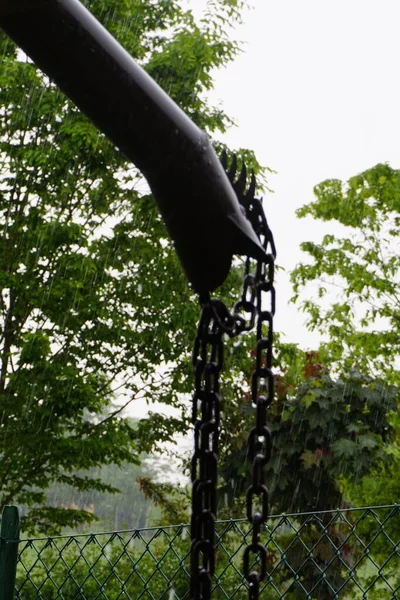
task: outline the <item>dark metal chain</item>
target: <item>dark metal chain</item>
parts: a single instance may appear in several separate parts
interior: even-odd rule
[[[256,363],[251,382],[251,398],[256,410],[255,426],[251,429],[248,439],[248,457],[252,464],[252,483],[246,492],[246,515],[252,526],[252,539],[245,549],[243,560],[243,569],[244,575],[249,584],[249,600],[258,600],[260,584],[265,578],[267,573],[267,551],[260,538],[263,526],[269,515],[269,494],[265,482],[264,469],[271,455],[272,441],[271,433],[267,425],[267,410],[274,398],[274,379],[272,367],[273,321],[275,306],[274,269],[276,253],[273,237],[261,206],[253,203],[254,227],[262,242],[264,249],[268,252],[266,262],[257,262],[254,280],[255,309],[257,314],[256,335]]]
[[[192,497],[191,536],[191,582],[190,599],[195,600],[209,600],[211,593],[211,586],[215,568],[215,537],[214,526],[216,515],[217,463],[220,413],[219,376],[223,363],[223,346],[222,339],[223,331],[220,321],[224,315],[216,316],[218,308],[218,301],[208,300],[204,303],[193,352],[193,363],[195,370],[195,390],[193,401],[192,421],[194,425],[194,452],[191,465]]]
[[[212,581],[215,569],[215,534],[218,444],[220,415],[219,376],[223,366],[223,333],[235,337],[245,331],[250,331],[257,322],[256,366],[252,379],[252,400],[256,408],[256,423],[250,433],[248,441],[248,455],[253,465],[252,484],[246,493],[247,516],[252,525],[252,542],[246,547],[244,555],[244,575],[249,584],[249,600],[258,600],[259,584],[266,576],[266,551],[260,540],[261,528],[268,516],[268,491],[264,483],[264,467],[270,456],[271,444],[271,434],[266,425],[266,412],[273,399],[272,351],[273,317],[275,311],[274,272],[275,248],[273,238],[268,227],[260,199],[246,199],[244,206],[246,214],[266,250],[271,249],[266,261],[253,261],[247,258],[241,299],[235,304],[232,313],[221,300],[202,298],[202,313],[193,350],[193,364],[195,371],[195,392],[193,397],[194,451],[191,466],[192,491],[191,544],[191,600],[210,600]],[[263,310],[263,296],[266,292],[270,297],[269,310]],[[262,506],[260,512],[252,507],[257,497]],[[259,571],[250,570],[256,561],[260,564]]]

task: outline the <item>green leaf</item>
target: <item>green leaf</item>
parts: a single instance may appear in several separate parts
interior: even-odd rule
[[[356,451],[356,443],[348,439],[343,438],[335,440],[332,444],[331,447],[332,452],[339,457],[345,458],[353,456]]]
[[[308,409],[316,400],[316,394],[313,392],[311,391],[309,392],[301,398],[302,401],[306,406]]]

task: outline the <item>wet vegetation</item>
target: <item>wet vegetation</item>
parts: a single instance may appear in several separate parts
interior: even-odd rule
[[[149,504],[158,505],[151,521],[172,524],[189,521],[189,491],[173,482],[159,483],[138,469],[144,453],[151,453],[191,427],[186,400],[193,384],[190,351],[199,314],[197,300],[187,285],[153,201],[139,173],[9,40],[0,34],[1,69],[0,150],[0,274],[1,291],[0,338],[0,505],[14,503],[23,507],[23,531],[47,534],[85,526],[100,518],[101,529],[149,525]],[[309,315],[309,325],[326,336],[322,346],[311,353],[275,338],[276,401],[268,413],[274,448],[266,471],[273,512],[328,510],[320,523],[327,528],[334,508],[393,503],[400,501],[399,398],[399,320],[398,285],[399,172],[381,164],[344,183],[332,179],[316,187],[316,201],[298,212],[348,228],[344,237],[326,236],[321,244],[303,243],[311,262],[300,264],[293,273],[294,299]],[[179,1],[95,0],[86,4],[196,123],[216,139],[232,123],[220,107],[209,106],[206,93],[212,86],[214,70],[232,61],[239,48],[229,35],[228,23],[238,22],[244,4],[230,0],[209,1],[207,14],[200,23]],[[254,337],[246,334],[241,342],[228,345],[223,391],[219,509],[220,518],[243,517],[244,495],[250,481],[245,442],[254,417],[249,388],[254,359]],[[348,557],[331,569],[331,587],[341,586],[343,566],[356,564],[359,548],[352,542]],[[300,565],[304,547],[300,542],[289,552],[282,582]],[[240,276],[235,270],[221,293],[231,306],[239,288]],[[126,415],[135,413],[135,401],[145,399],[150,406],[149,416],[133,423]],[[333,562],[332,543],[320,546],[320,565]],[[373,539],[376,523],[360,526],[362,539]],[[251,150],[240,151],[250,167],[261,171]],[[315,525],[304,534],[307,544],[315,545],[319,531]],[[303,576],[311,590],[319,574],[311,567]],[[324,599],[333,597],[325,584],[312,597]],[[329,533],[335,544],[343,544],[339,525]],[[389,539],[399,539],[397,522],[388,524]],[[333,303],[326,294],[331,283],[339,292]],[[155,401],[168,407],[165,414],[150,407]],[[379,541],[374,550],[376,559],[386,551]],[[304,299],[309,284],[316,284],[316,293]],[[270,561],[279,560],[279,551],[271,550]],[[279,531],[280,543],[285,543],[285,531]],[[297,598],[295,586],[287,597]]]
[[[187,429],[188,423],[182,393],[190,389],[188,356],[197,317],[197,302],[187,285],[153,201],[137,171],[18,49],[1,33],[0,190],[0,270],[1,284],[0,353],[1,362],[0,505],[12,503],[29,507],[22,527],[47,531],[49,527],[76,526],[93,518],[90,512],[49,505],[46,492],[53,483],[68,485],[81,492],[93,490],[111,492],[113,486],[93,474],[100,465],[138,464],[140,456]],[[90,9],[179,104],[208,133],[223,131],[230,121],[221,108],[209,106],[204,93],[212,86],[212,70],[229,62],[238,52],[238,45],[230,39],[228,23],[240,19],[240,2],[210,2],[209,11],[199,24],[179,2],[106,0],[87,2]],[[128,407],[133,416],[137,399],[173,406],[179,418],[152,411],[133,428],[122,411]]]

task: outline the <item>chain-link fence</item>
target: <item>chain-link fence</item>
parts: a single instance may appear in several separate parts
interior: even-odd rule
[[[312,513],[290,514],[270,517],[263,536],[268,548],[268,574],[260,595],[263,600],[289,599],[399,599],[400,592],[400,505]],[[16,598],[23,600],[39,599],[90,600],[144,599],[149,600],[182,600],[188,598],[190,533],[187,525],[126,531],[20,540],[16,585]],[[214,599],[246,600],[247,596],[246,582],[242,579],[241,568],[243,550],[251,536],[248,522],[241,520],[218,522]]]

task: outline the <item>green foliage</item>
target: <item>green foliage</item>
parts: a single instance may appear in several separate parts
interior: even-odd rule
[[[375,520],[365,520],[360,528],[362,540],[353,536],[352,524],[331,525],[333,510],[340,506],[347,506],[350,499],[356,506],[396,502],[398,486],[393,483],[389,490],[380,489],[380,495],[364,503],[361,495],[357,495],[360,486],[376,477],[379,468],[395,479],[398,462],[393,454],[397,425],[394,416],[399,400],[398,388],[378,378],[366,377],[353,368],[341,378],[329,374],[317,352],[303,353],[294,346],[276,342],[277,362],[281,372],[275,377],[277,398],[268,411],[267,421],[272,433],[272,453],[265,470],[272,514],[307,511],[308,515],[300,515],[298,524],[274,537],[274,543],[269,546],[269,568],[274,573],[279,560],[284,557],[284,568],[274,580],[279,590],[283,589],[288,598],[310,597],[320,600],[328,600],[334,597],[332,590],[342,589],[346,584],[346,592],[354,591],[346,573],[362,560],[363,568],[357,571],[357,582],[376,583],[377,569],[371,565],[365,571],[360,544],[371,544],[377,564],[387,564],[387,538],[380,535],[380,527]],[[219,495],[219,518],[242,517],[245,503],[244,496],[251,482],[251,473],[247,453],[247,434],[255,420],[249,388],[254,353],[249,351],[247,360],[240,361],[249,383],[240,378],[229,408],[225,408],[230,392],[224,388],[224,416]],[[397,522],[394,518],[386,528],[391,540],[398,540]],[[386,571],[392,582],[397,570],[391,562]],[[316,520],[311,516],[314,510],[325,511]],[[301,538],[292,539],[292,531],[301,531]],[[239,404],[238,412],[234,407],[235,397]],[[253,342],[248,338],[248,351]]]
[[[327,513],[315,513],[275,516],[270,518],[262,538],[268,540],[268,577],[260,587],[260,597],[266,600],[282,598],[320,600],[332,600],[337,597],[391,600],[399,581],[398,562],[396,555],[396,539],[389,539],[388,534],[398,521],[400,508],[340,510]],[[178,600],[186,599],[189,588],[190,556],[190,534],[188,525],[181,525],[122,532],[102,533],[67,537],[26,540],[20,542],[17,575],[16,598],[25,600],[40,598],[44,600],[90,598],[100,595],[109,600],[115,600],[123,594],[132,599],[147,596],[155,600],[165,600],[172,595]],[[214,582],[213,598],[220,600],[245,599],[249,596],[241,573],[243,546],[251,538],[250,525],[245,521],[228,520],[217,524],[216,571]]]
[[[400,171],[392,169],[388,164],[380,164],[344,182],[337,180],[327,180],[315,187],[316,200],[298,210],[298,217],[309,216],[332,224],[331,234],[325,235],[321,243],[305,242],[301,245],[309,260],[298,265],[292,274],[295,295],[293,301],[301,301],[302,309],[309,314],[309,328],[318,330],[328,337],[324,347],[330,361],[334,363],[344,372],[355,365],[364,372],[377,374],[392,382],[398,382],[399,330],[399,305],[398,292],[400,257],[398,250],[400,219]]]
[[[400,471],[400,417],[398,410],[388,413],[388,419],[396,433],[396,438],[393,443],[386,448],[386,452],[389,456],[389,460],[379,461],[374,465],[370,474],[365,476],[358,480],[350,479],[346,478],[343,482],[345,493],[347,497],[353,504],[362,506],[375,505],[399,504],[400,492],[400,481],[398,474]],[[399,539],[400,535],[400,521],[394,519],[388,532],[392,539]]]
[[[285,506],[295,510],[335,508],[341,504],[340,478],[347,477],[354,481],[369,473],[373,465],[379,461],[389,462],[385,450],[394,439],[394,431],[387,418],[387,412],[397,407],[398,395],[397,388],[387,386],[383,381],[366,378],[353,369],[345,381],[332,379],[327,372],[310,377],[296,390],[296,394],[277,405],[273,426],[274,434],[273,456],[269,468],[274,493],[273,500],[282,511]]]
[[[168,578],[182,598],[188,586],[188,574],[182,569],[183,565],[179,555],[182,550],[182,532],[171,532],[174,541],[175,551],[169,551],[168,539],[163,536],[156,540],[158,534],[157,529],[141,535],[132,535],[93,536],[92,540],[83,538],[73,541],[67,548],[66,539],[54,544],[50,543],[40,553],[41,565],[45,564],[51,573],[51,578],[44,577],[44,569],[34,567],[35,551],[24,550],[24,564],[32,569],[27,583],[24,572],[19,570],[16,583],[17,589],[21,587],[21,597],[25,600],[36,599],[40,588],[40,597],[44,600],[55,600],[61,591],[63,599],[71,600],[82,596],[86,598],[96,597],[100,590],[104,590],[103,595],[110,600],[121,596],[121,590],[130,598],[138,598],[143,593],[145,584],[147,593],[151,593],[153,598],[167,597],[169,589]],[[149,544],[151,552],[147,551]],[[62,555],[63,560],[57,560]],[[98,547],[103,543],[103,548]]]
[[[295,293],[293,300],[299,302],[309,318],[308,325],[326,335],[326,339],[321,348],[325,363],[341,373],[347,373],[352,366],[361,372],[376,376],[389,384],[399,385],[399,313],[398,290],[400,261],[398,247],[400,220],[400,172],[385,164],[379,164],[344,182],[333,180],[324,181],[314,189],[316,200],[298,211],[298,217],[310,217],[331,223],[331,233],[323,238],[321,243],[304,242],[301,247],[308,254],[308,261],[298,265],[291,275]],[[356,505],[385,504],[399,501],[400,488],[398,484],[400,428],[397,403],[392,407],[385,405],[387,424],[393,433],[376,455],[374,451],[380,448],[380,438],[353,428],[358,441],[369,448],[374,457],[369,471],[359,470],[362,458],[353,461],[352,450],[358,451],[352,439],[336,442],[334,448],[338,456],[342,456],[357,473],[358,478],[342,473],[342,485],[346,497]],[[399,531],[390,531],[396,537]]]
[[[151,196],[141,193],[141,176],[97,129],[1,34],[0,38],[2,107],[0,113],[0,362],[0,505],[12,502],[30,507],[23,526],[32,528],[40,515],[39,528],[68,524],[72,527],[92,518],[90,513],[46,506],[46,491],[54,481],[83,490],[110,490],[99,478],[76,474],[100,466],[139,462],[140,455],[187,428],[181,392],[188,391],[187,360],[198,315],[197,304],[186,283]],[[86,4],[193,119],[209,132],[224,130],[231,122],[221,109],[210,106],[204,93],[211,87],[213,70],[229,62],[240,50],[227,25],[239,20],[243,2],[231,0],[209,2],[207,17],[198,24],[178,0],[167,2],[140,0],[92,0]],[[157,400],[177,409],[181,419],[153,413],[134,428],[123,416],[123,409],[144,398],[149,404]]]
[[[281,348],[281,360],[285,357],[302,369],[296,376],[292,370],[277,377],[277,400],[269,409],[268,422],[273,438],[272,456],[266,467],[266,475],[272,509],[277,513],[290,511],[327,510],[341,506],[343,489],[340,482],[344,479],[354,482],[371,473],[377,464],[389,466],[393,461],[389,451],[395,439],[396,430],[390,415],[398,404],[398,388],[385,384],[382,380],[365,377],[356,370],[351,370],[343,380],[333,378],[319,362],[317,353],[304,354],[292,347]],[[230,418],[232,439],[224,445],[221,474],[226,483],[221,488],[221,498],[228,504],[227,513],[241,514],[242,508],[241,498],[250,483],[246,434],[254,417],[249,395],[241,393],[240,412]]]
[[[152,525],[173,525],[181,523],[187,523],[189,520],[190,492],[188,488],[181,488],[179,484],[177,486],[172,483],[160,483],[154,482],[151,478],[147,477],[139,477],[137,480],[141,491],[147,500],[151,500],[159,510],[161,518],[158,522],[152,523]]]

